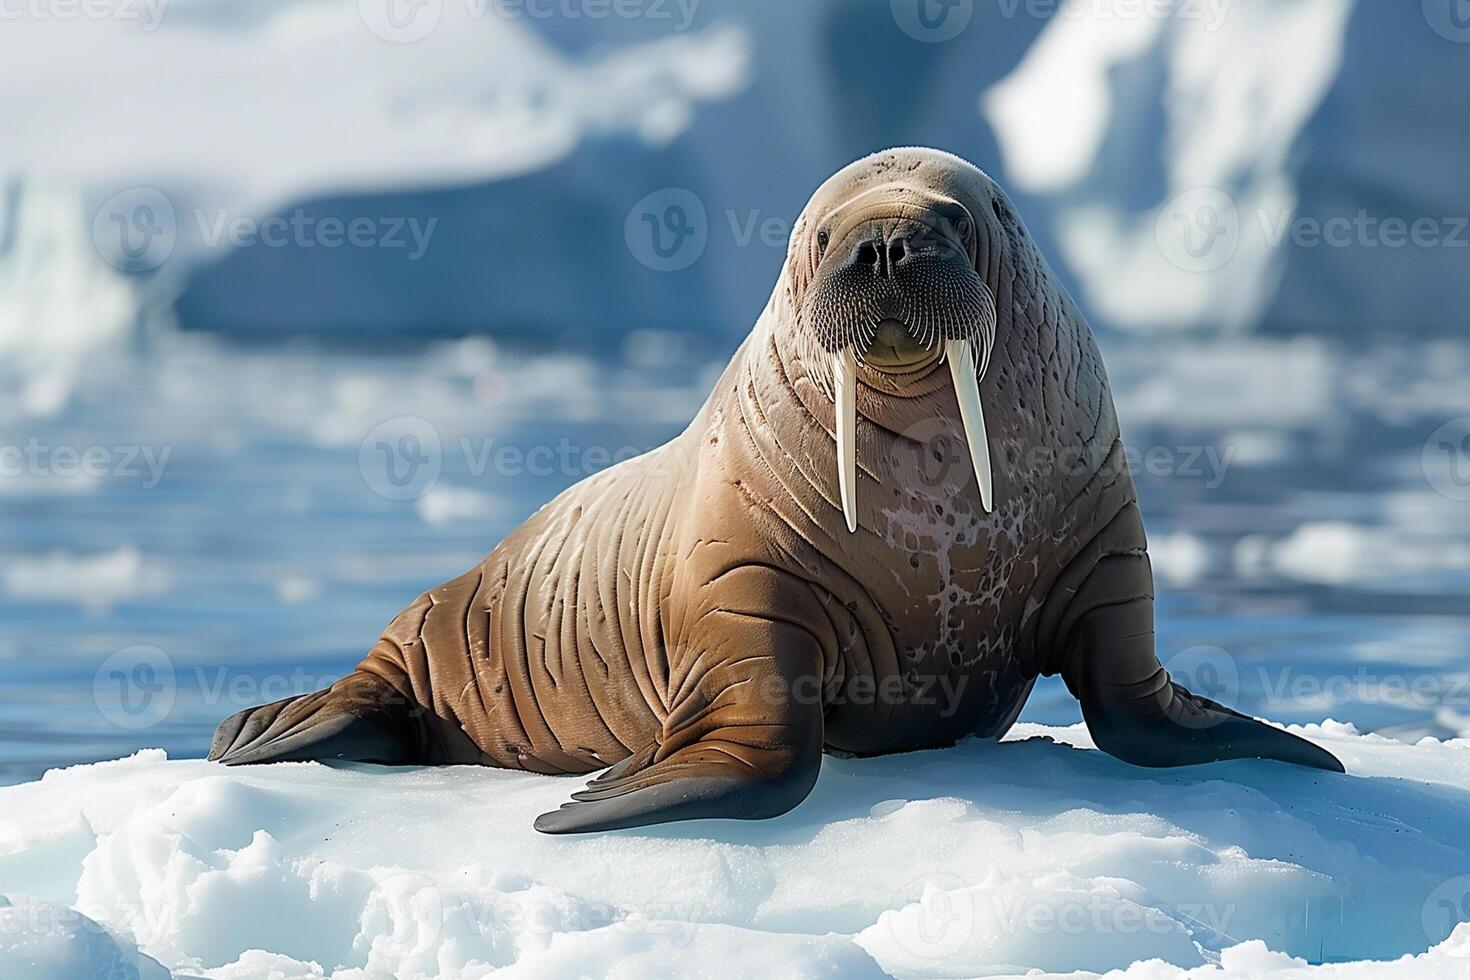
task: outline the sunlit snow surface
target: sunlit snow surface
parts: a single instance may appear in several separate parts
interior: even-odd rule
[[[531,830],[533,815],[558,804],[577,781],[476,768],[404,770],[295,764],[232,771],[200,761],[166,761],[163,752],[51,773],[43,781],[0,790],[0,878],[16,906],[0,910],[0,976],[92,979],[89,964],[109,955],[136,963],[130,945],[181,975],[217,978],[478,978],[504,968],[506,976],[966,976],[1109,970],[1150,958],[1196,970],[1188,975],[1156,963],[1133,966],[1127,977],[1463,977],[1470,960],[1470,927],[1450,936],[1470,883],[1470,742],[1405,744],[1331,724],[1304,729],[1344,758],[1349,775],[1324,774],[1263,763],[1234,763],[1162,774],[1131,768],[1091,749],[1083,731],[1022,724],[1006,744],[966,743],[952,749],[870,760],[826,760],[814,794],[794,812],[768,823],[705,822],[585,838],[548,838]],[[1301,961],[1388,960],[1431,950],[1413,964],[1308,970]],[[56,911],[72,905],[109,934]]]

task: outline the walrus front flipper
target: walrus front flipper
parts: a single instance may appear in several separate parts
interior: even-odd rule
[[[808,795],[819,770],[820,745],[815,759],[781,765],[777,760],[750,753],[748,746],[698,744],[648,767],[617,778],[595,780],[558,810],[539,815],[534,824],[537,831],[553,834],[603,831],[702,818],[762,819],[788,812]]]
[[[327,689],[241,711],[226,719],[217,729],[207,758],[230,766],[284,761],[343,760],[398,764],[420,761],[422,746],[412,707],[385,681],[370,674],[356,672]]]
[[[1079,699],[1086,724],[1099,748],[1126,762],[1147,767],[1170,767],[1255,757],[1343,773],[1344,767],[1331,753],[1306,740],[1190,692],[1172,681],[1155,654],[1153,581],[1136,506],[1130,505],[1100,536],[1082,560],[1085,564],[1056,635],[1067,645],[1062,673],[1070,690]]]
[[[536,830],[555,834],[611,830],[701,818],[762,819],[786,813],[806,798],[818,776],[823,744],[823,713],[819,694],[823,659],[818,642],[791,610],[812,595],[810,590],[788,585],[784,594],[776,591],[770,570],[739,570],[722,574],[719,588],[706,589],[685,656],[670,657],[670,708],[656,741],[603,773],[558,810],[542,814],[535,821]]]

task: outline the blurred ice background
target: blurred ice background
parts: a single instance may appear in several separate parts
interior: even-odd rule
[[[160,744],[174,757],[203,754],[214,723],[240,706],[320,686],[347,671],[416,593],[464,570],[561,487],[679,431],[762,306],[782,260],[787,229],[814,186],[848,160],[884,146],[919,142],[957,151],[999,179],[1099,333],[1131,447],[1161,588],[1160,654],[1196,688],[1282,722],[1336,719],[1403,738],[1470,732],[1470,167],[1470,14],[1460,0],[1166,0],[1153,4],[1019,0],[587,0],[112,0],[78,8],[32,0],[8,5],[0,36],[0,686],[0,782]],[[1059,725],[1077,715],[1056,684],[1039,688],[1023,718]]]

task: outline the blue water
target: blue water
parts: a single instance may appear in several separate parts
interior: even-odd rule
[[[497,348],[484,339],[368,351],[283,345],[235,346],[183,335],[91,359],[67,375],[68,395],[41,411],[16,390],[0,394],[0,450],[11,449],[0,483],[0,782],[33,779],[46,769],[162,746],[175,758],[203,755],[216,722],[241,707],[319,687],[350,670],[393,615],[421,591],[464,571],[555,492],[620,456],[658,444],[684,427],[715,377],[718,360],[647,336],[613,358]],[[1430,438],[1442,423],[1470,414],[1463,348],[1451,346],[1395,355],[1289,343],[1244,345],[1112,343],[1105,344],[1127,438],[1142,453],[1136,475],[1160,574],[1160,655],[1190,684],[1253,713],[1292,723],[1334,718],[1399,737],[1452,736],[1470,727],[1470,490],[1470,440]],[[1022,718],[1055,724],[1078,720],[1076,706],[1059,683],[1039,685]],[[69,450],[91,455],[93,473],[78,475]]]

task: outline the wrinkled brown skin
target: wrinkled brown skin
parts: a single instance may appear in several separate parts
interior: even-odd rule
[[[999,737],[1013,723],[1037,675],[1063,674],[1101,748],[1141,765],[1176,765],[1239,757],[1271,758],[1342,771],[1330,753],[1173,686],[1154,655],[1152,583],[1141,522],[1102,362],[1083,318],[1049,271],[1003,192],[979,169],[937,150],[894,150],[853,163],[820,188],[794,229],[789,258],[764,313],[687,430],[664,446],[585,480],[547,504],[468,573],[422,596],[396,618],[355,673],[322,692],[242,712],[220,725],[210,757],[229,763],[341,758],[392,763],[473,763],[545,773],[588,773],[617,764],[535,826],[549,832],[603,830],[698,817],[767,817],[787,811],[808,795],[824,750],[863,755],[944,746],[968,735]],[[913,187],[963,202],[976,224],[973,261],[997,305],[996,346],[981,384],[995,475],[995,511],[981,508],[947,369],[941,364],[904,378],[861,367],[857,399],[858,531],[847,532],[838,497],[833,403],[814,366],[803,361],[795,303],[814,270],[812,226],[844,200],[888,183],[899,200]]]

